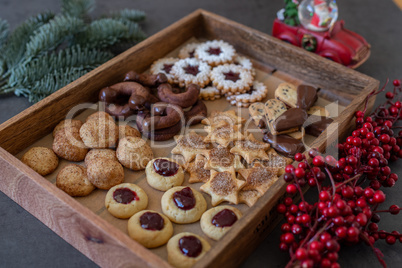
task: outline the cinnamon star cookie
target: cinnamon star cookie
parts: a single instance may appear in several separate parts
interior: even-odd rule
[[[205,127],[205,129],[208,133],[209,134],[205,137],[204,142],[214,142],[224,147],[226,147],[233,141],[244,140],[245,136],[240,133],[240,126],[238,125],[232,125],[226,123],[226,122],[219,125],[209,126]]]
[[[258,163],[259,163],[265,167],[270,168],[277,168],[278,170],[278,176],[279,176],[283,175],[285,171],[285,167],[293,162],[294,161],[290,158],[285,157],[280,155],[272,148],[267,152],[268,158],[267,160],[259,160]]]
[[[177,146],[172,149],[171,153],[174,154],[181,154],[184,158],[186,162],[190,162],[194,159],[196,155],[202,153],[206,148],[207,150],[208,145],[204,140],[203,136],[199,135],[194,131],[190,131],[190,132],[184,135],[176,136],[174,138],[177,144]]]
[[[217,111],[212,111],[209,117],[206,118],[201,121],[202,124],[213,126],[211,125],[219,125],[223,122],[221,121],[228,122],[226,123],[233,125],[242,124],[247,120],[243,118],[238,116],[237,116],[235,111],[231,110],[223,112]]]
[[[239,174],[245,179],[246,183],[242,189],[243,191],[250,190],[257,190],[262,196],[266,192],[273,183],[277,181],[278,177],[277,178],[278,169],[272,168],[268,168],[263,166],[259,163],[255,163],[252,168],[244,169],[239,169]]]
[[[234,168],[231,168],[229,171],[219,172],[211,170],[211,176],[209,181],[200,187],[200,190],[210,195],[212,199],[211,202],[212,206],[216,206],[222,202],[226,201],[230,202],[234,204],[238,204],[239,202],[238,196],[240,189],[244,186],[245,182],[240,180],[236,179]]]
[[[235,141],[235,146],[229,151],[232,153],[238,154],[244,158],[248,164],[252,163],[255,159],[261,159],[265,160],[269,159],[266,150],[271,146],[267,146],[267,144],[263,142],[257,141],[252,134],[249,134],[249,135],[246,140],[239,141]]]
[[[234,167],[235,171],[245,168],[243,164],[241,162],[239,155],[232,154],[228,148],[219,146],[208,151],[206,155],[208,160],[205,165],[205,169],[210,170],[215,170],[221,172],[226,171],[231,169],[231,167]]]
[[[198,156],[197,154],[195,161],[187,164],[186,167],[186,171],[190,174],[189,183],[193,183],[202,182],[204,183],[208,181],[210,177],[210,170],[205,169],[204,167],[206,163],[206,159],[203,155],[199,154]]]

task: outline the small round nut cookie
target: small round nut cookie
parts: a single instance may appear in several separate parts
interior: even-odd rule
[[[30,149],[22,156],[21,161],[28,166],[38,173],[43,176],[47,175],[53,172],[58,166],[59,160],[57,156],[51,149],[44,147],[34,147]]]
[[[119,139],[121,139],[128,136],[137,137],[141,137],[141,133],[136,129],[126,124],[124,125],[119,125]]]
[[[152,160],[147,164],[145,172],[146,172],[146,178],[149,185],[153,188],[162,191],[166,191],[173,187],[182,185],[184,178],[184,173],[182,168],[179,163],[172,159],[168,158],[157,158]]]
[[[88,178],[92,184],[101,189],[108,190],[114,186],[123,183],[124,179],[124,170],[122,166],[119,162],[105,158],[97,158],[97,161],[92,161],[90,165],[87,168],[87,172]]]
[[[85,157],[85,165],[88,167],[92,161],[96,161],[99,158],[106,158],[118,162],[118,160],[116,156],[116,151],[115,151],[111,149],[91,149],[87,154]]]
[[[222,206],[214,207],[204,213],[201,218],[200,223],[202,231],[209,237],[215,240],[219,240],[232,226],[236,221],[242,217],[241,211],[234,207],[226,205]]]
[[[78,162],[83,160],[88,152],[88,149],[83,142],[79,134],[79,130],[69,129],[72,131],[58,131],[55,136],[53,142],[52,148],[55,153],[61,158],[71,161]]]
[[[154,248],[166,244],[173,234],[173,228],[172,224],[168,218],[164,215],[155,211],[149,210],[144,210],[137,213],[129,219],[128,224],[128,233],[130,237],[138,242],[147,248]]]
[[[71,119],[65,119],[67,120],[63,120],[57,125],[56,126],[53,131],[53,137],[55,137],[57,132],[62,130],[69,129],[74,129],[79,131],[79,130],[83,124],[83,122],[79,120]]]
[[[96,187],[88,180],[86,168],[76,164],[70,164],[61,169],[57,176],[56,181],[56,186],[71,196],[76,197],[80,197],[89,195]]]
[[[180,224],[184,224],[191,223],[198,221],[203,213],[206,211],[207,205],[206,201],[201,193],[189,187],[181,186],[177,186],[165,192],[161,199],[161,204],[163,213],[173,222]]]
[[[106,120],[110,120],[114,122],[114,121],[113,117],[109,114],[103,111],[99,111],[97,112],[96,112],[87,117],[85,122],[91,121],[94,120],[99,120],[103,121]]]
[[[115,123],[113,119],[110,119],[108,114],[109,117],[105,116],[106,117],[93,117],[92,119],[88,120],[84,123],[80,129],[80,136],[85,145],[90,148],[108,148],[115,147],[119,136],[119,128]]]
[[[116,155],[120,163],[125,167],[134,170],[141,170],[145,169],[149,161],[153,160],[153,153],[151,148],[146,142],[146,141],[138,137],[126,137],[120,140],[116,151]]]
[[[211,247],[207,241],[201,237],[195,234],[188,232],[184,232],[176,235],[171,238],[168,242],[167,246],[168,258],[168,262],[173,266],[177,268],[188,268],[193,266],[205,253],[209,251]]]
[[[147,207],[148,203],[148,199],[147,195],[143,189],[136,185],[131,183],[123,183],[113,187],[109,189],[105,199],[105,206],[108,210],[113,216],[118,218],[125,219],[129,218],[139,211],[143,210]]]

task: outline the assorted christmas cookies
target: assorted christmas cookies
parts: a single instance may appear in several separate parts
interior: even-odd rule
[[[200,44],[196,47],[195,52],[195,57],[202,61],[207,62],[209,65],[214,66],[221,65],[227,63],[231,63],[234,59],[236,55],[236,52],[233,46],[221,40],[211,40],[213,41],[208,41]]]
[[[168,218],[164,215],[156,211],[150,210],[144,210],[137,213],[129,219],[128,224],[128,230],[129,236],[147,248],[155,248],[166,244],[173,234],[173,228],[172,224]]]
[[[57,176],[56,181],[56,186],[71,196],[77,197],[82,196],[86,196],[90,194],[94,189],[95,191],[95,186],[90,182],[87,176],[87,171],[85,167],[75,164],[70,164],[61,169]]]
[[[22,156],[21,161],[28,166],[38,173],[43,176],[47,175],[55,171],[59,164],[59,160],[57,156],[51,149],[44,147],[34,147],[30,149]]]
[[[200,225],[203,232],[210,238],[214,240],[218,240],[230,230],[234,223],[242,217],[242,214],[240,210],[231,206],[225,205],[223,206],[218,206],[210,209],[205,212],[202,216],[200,221]]]
[[[153,188],[162,191],[167,191],[173,187],[182,185],[184,179],[184,175],[183,170],[179,163],[172,159],[168,158],[155,158],[148,163],[146,167],[146,176],[148,184]]]
[[[189,187],[178,186],[171,189],[164,193],[161,200],[161,204],[163,213],[172,221],[179,224],[185,224],[194,222],[198,221],[207,208],[207,204],[202,194],[195,190]]]
[[[205,253],[209,251],[211,247],[207,241],[198,235],[188,232],[184,232],[176,235],[171,238],[168,242],[167,246],[168,258],[168,262],[173,266],[179,268],[189,268],[193,266]]]
[[[107,192],[105,200],[105,206],[109,212],[115,217],[123,219],[129,218],[139,211],[143,210],[147,207],[148,203],[148,197],[144,190],[135,184],[129,183],[123,183],[113,187]]]

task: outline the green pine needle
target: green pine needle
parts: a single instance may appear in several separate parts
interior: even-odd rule
[[[6,41],[8,37],[9,33],[9,26],[8,22],[0,18],[0,47],[2,47]]]
[[[5,94],[12,91],[18,96],[27,96],[30,102],[37,102],[64,86],[97,67],[113,57],[122,48],[142,40],[146,37],[137,22],[146,19],[143,11],[126,9],[112,14],[112,18],[101,18],[91,22],[89,15],[95,5],[95,0],[62,0],[62,13],[56,16],[49,12],[40,14],[29,19],[18,27],[10,34],[8,23],[0,18],[0,46],[2,50],[0,57],[0,94]]]
[[[92,11],[94,10],[95,6],[95,0],[62,0],[62,13],[73,17],[83,18],[87,18]]]
[[[25,52],[26,47],[26,43],[30,40],[30,38],[38,28],[49,22],[54,16],[54,14],[50,12],[46,12],[38,15],[29,19],[17,27],[12,34],[10,34],[8,39],[5,45],[5,51],[3,51],[4,55],[6,59],[7,68],[11,68],[19,63]]]
[[[27,44],[26,47],[26,57],[35,57],[39,55],[47,53],[52,50],[58,47],[65,40],[73,35],[83,31],[85,28],[85,23],[81,19],[73,17],[63,16],[57,16],[52,20],[48,22],[50,23],[44,25],[38,29]]]
[[[116,12],[112,12],[110,15],[110,17],[117,19],[121,18],[135,22],[140,22],[145,20],[146,16],[144,12],[139,10],[131,9],[123,9],[123,10]]]

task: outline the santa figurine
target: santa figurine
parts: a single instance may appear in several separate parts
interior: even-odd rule
[[[309,24],[307,26],[308,29],[315,31],[325,31],[329,29],[332,21],[331,13],[332,9],[326,2],[325,0],[314,0],[314,13]]]

